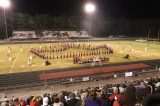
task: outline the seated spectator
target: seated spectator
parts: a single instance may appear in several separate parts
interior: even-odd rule
[[[44,97],[43,100],[43,105],[41,106],[48,106],[49,100],[49,98],[48,97]]]
[[[143,80],[140,85],[141,88],[146,88],[147,86],[147,85]]]
[[[16,97],[13,98],[14,104],[16,106],[20,105],[20,102],[18,98]]]
[[[34,96],[31,102],[30,101],[30,106],[38,106],[38,103],[35,97]],[[43,104],[43,106],[44,106],[44,105]]]
[[[120,85],[119,88],[119,92],[120,94],[124,94],[125,89],[124,85]]]
[[[24,99],[21,99],[20,104],[22,106],[26,106],[26,103]]]
[[[156,82],[155,87],[160,87],[160,78],[157,83]]]
[[[53,106],[64,106],[64,104],[60,101],[58,97],[57,96],[54,100]]]
[[[5,97],[2,101],[2,103],[0,105],[3,106],[9,106],[9,100]]]
[[[160,95],[151,95],[147,97],[143,100],[143,106],[160,106]]]
[[[81,95],[81,106],[86,106],[86,103],[85,102],[87,98],[88,93],[87,92],[83,92]]]
[[[117,85],[115,85],[112,87],[113,91],[114,94],[118,94],[118,89]]]
[[[125,93],[123,93],[125,94],[121,96],[118,100],[118,101],[120,105],[121,106],[134,106],[135,105],[136,97],[135,93],[135,89],[133,85],[129,85],[126,89]]]
[[[101,106],[109,106],[109,100],[107,96],[107,94],[106,96],[103,92],[100,96]]]
[[[118,101],[116,96],[115,95],[114,101],[112,106],[121,106]]]
[[[73,93],[72,92],[69,96],[69,100],[67,100],[67,106],[80,106],[79,100],[75,98],[75,94]]]
[[[13,98],[12,97],[9,101],[9,106],[14,106]],[[21,105],[24,106],[26,105]]]
[[[86,106],[101,106],[101,102],[99,98],[97,98],[96,90],[95,89],[91,89],[90,94],[89,92],[89,96],[86,100]]]

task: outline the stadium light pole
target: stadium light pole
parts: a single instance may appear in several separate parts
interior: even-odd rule
[[[149,28],[148,37],[148,42],[150,38],[150,30]]]
[[[160,31],[160,30],[159,28],[158,35],[158,40],[160,40],[160,35],[159,37]]]
[[[7,27],[6,14],[6,7],[7,9],[10,5],[10,1],[8,0],[0,0],[0,6],[3,7],[4,17],[5,29],[6,39],[8,39],[8,32]]]
[[[89,20],[88,31],[89,35],[91,35],[91,15],[95,12],[96,8],[94,4],[90,2],[86,3],[84,7],[85,11],[89,16]]]

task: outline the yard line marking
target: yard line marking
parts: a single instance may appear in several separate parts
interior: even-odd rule
[[[20,50],[17,54],[15,59],[13,65],[12,65],[9,73],[11,73],[13,68],[14,68],[14,66],[16,62],[17,58],[20,53]]]

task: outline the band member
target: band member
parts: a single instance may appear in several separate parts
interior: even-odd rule
[[[47,52],[47,47],[45,45],[44,50],[44,52]]]
[[[62,53],[61,55],[60,53],[60,58],[65,58]]]
[[[23,48],[21,47],[20,46],[20,51],[23,52]]]
[[[30,54],[29,58],[32,62],[32,58],[33,59],[31,54]]]
[[[147,48],[145,46],[145,51],[147,51]]]
[[[32,55],[30,54],[28,59],[27,60],[28,66],[31,66],[32,64]]]
[[[9,46],[8,48],[8,54],[12,53],[11,52],[11,48]]]
[[[31,61],[28,57],[27,62],[28,66],[31,66]]]
[[[9,61],[13,60],[12,59],[10,55],[9,57]]]
[[[49,59],[52,59],[52,56],[50,54]]]

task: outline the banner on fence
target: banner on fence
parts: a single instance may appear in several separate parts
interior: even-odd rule
[[[125,75],[125,77],[133,76],[133,72],[126,72]]]
[[[83,81],[89,81],[90,78],[88,77],[83,77]]]

